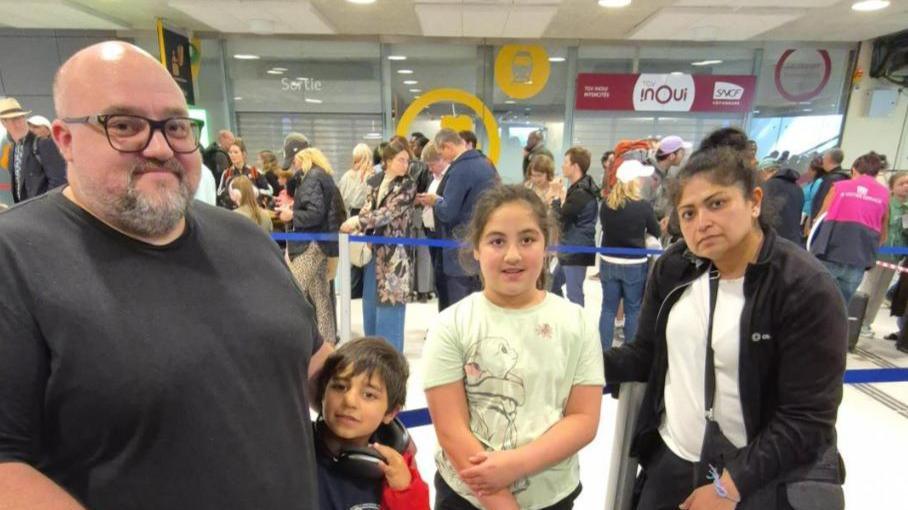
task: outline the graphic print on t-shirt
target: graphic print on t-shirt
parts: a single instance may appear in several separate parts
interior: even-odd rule
[[[525,404],[525,386],[523,378],[512,372],[517,365],[519,354],[506,339],[498,337],[487,337],[479,340],[470,347],[464,368],[465,374],[465,389],[471,409],[470,418],[470,429],[493,451],[513,449],[517,447],[517,426],[516,422],[517,408]],[[511,492],[524,491],[528,486],[528,481],[525,479],[516,481]]]

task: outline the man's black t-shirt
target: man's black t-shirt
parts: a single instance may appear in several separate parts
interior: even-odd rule
[[[320,347],[312,310],[294,282],[276,246],[254,224],[239,216],[195,201],[189,210],[186,233],[169,245],[157,247],[129,238],[98,221],[55,190],[0,214],[0,461],[21,461],[36,467],[92,510],[162,509],[317,509],[316,472],[308,406],[304,390],[310,356]]]

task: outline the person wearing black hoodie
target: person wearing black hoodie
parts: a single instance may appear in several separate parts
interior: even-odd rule
[[[799,175],[795,170],[781,165],[778,161],[766,158],[760,162],[758,168],[763,174],[764,201],[772,219],[771,223],[781,237],[800,245],[802,240],[800,222],[804,199],[803,192],[797,183]]]
[[[591,153],[585,148],[577,146],[569,149],[565,154],[562,170],[564,175],[571,183],[566,193],[561,185],[559,191],[550,192],[552,209],[559,220],[562,234],[561,244],[568,246],[595,246],[595,231],[597,216],[599,189],[591,177],[587,175],[591,159]],[[562,297],[562,286],[567,285],[567,296],[569,301],[584,306],[583,282],[586,275],[586,268],[595,264],[595,253],[559,253],[557,266],[553,275],[552,292]],[[556,183],[561,184],[560,178]]]

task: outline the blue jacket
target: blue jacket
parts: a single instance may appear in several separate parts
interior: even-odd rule
[[[599,190],[591,177],[586,175],[568,188],[563,206],[558,200],[552,206],[559,218],[562,235],[559,244],[569,246],[595,246],[595,228],[597,219]],[[561,253],[557,256],[561,264],[568,266],[591,266],[595,264],[596,254],[592,253]]]
[[[443,238],[462,240],[476,204],[482,192],[494,186],[497,180],[497,173],[484,156],[475,150],[468,150],[452,162],[439,185],[438,194],[442,199],[434,207],[435,218],[441,229]],[[461,265],[458,258],[459,249],[443,249],[443,273],[450,276],[464,276],[468,274]]]

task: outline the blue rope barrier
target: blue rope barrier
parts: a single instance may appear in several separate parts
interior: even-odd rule
[[[413,238],[357,235],[350,235],[350,242],[364,242],[376,244],[393,244],[407,246],[416,246],[435,247],[452,249],[464,247],[465,244],[449,239]],[[629,248],[558,245],[549,248],[549,251],[561,253],[590,253],[606,255],[617,255],[645,257],[651,255],[660,255],[664,251],[660,249],[647,249]],[[277,241],[303,242],[316,241],[338,241],[338,234],[334,233],[273,233],[272,238]],[[908,247],[883,247],[879,249],[879,255],[908,255]]]
[[[868,384],[879,383],[908,382],[908,368],[888,368],[884,369],[862,369],[846,370],[844,377],[844,384]],[[400,412],[399,417],[406,427],[411,428],[429,425],[431,424],[431,418],[427,408],[420,408]],[[609,385],[604,388],[603,393],[611,393],[614,389],[613,385]]]

